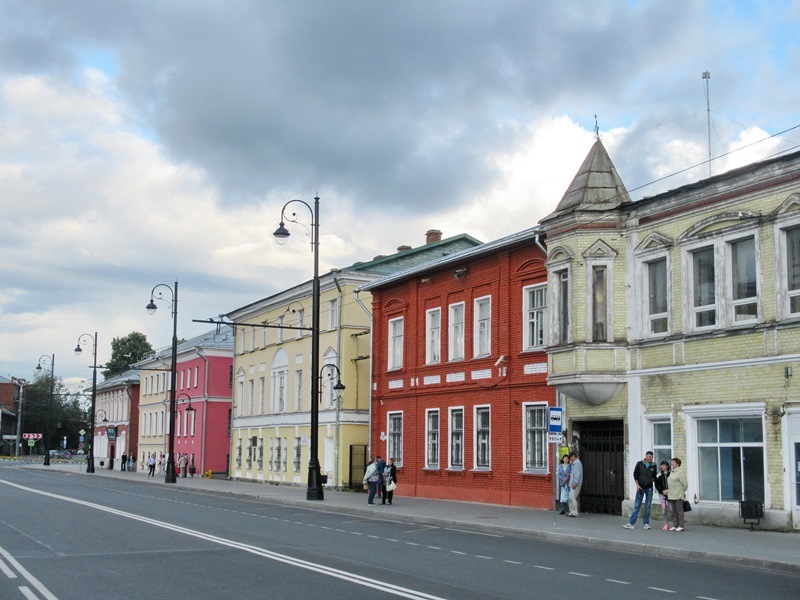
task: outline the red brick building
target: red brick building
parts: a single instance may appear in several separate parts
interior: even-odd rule
[[[362,286],[373,294],[373,309],[371,453],[394,458],[398,469],[398,494],[534,507],[552,507],[554,494],[553,458],[548,440],[548,407],[555,404],[555,390],[547,386],[546,330],[546,253],[535,228],[409,269]]]

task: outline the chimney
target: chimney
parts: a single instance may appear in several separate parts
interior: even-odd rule
[[[397,252],[399,253],[407,251],[412,249],[412,247],[408,245],[402,245],[397,247]]]
[[[431,229],[426,232],[426,244],[429,244],[441,241],[442,237],[442,232],[439,230]]]

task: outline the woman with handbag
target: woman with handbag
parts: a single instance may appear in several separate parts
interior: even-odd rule
[[[393,458],[387,458],[387,464],[384,470],[384,482],[386,493],[384,494],[382,504],[385,504],[387,500],[390,505],[392,504],[393,497],[397,482],[396,469]]]
[[[672,515],[672,526],[668,529],[671,531],[682,532],[685,530],[684,525],[684,503],[688,486],[685,471],[682,465],[680,458],[673,457],[671,463],[672,467],[672,471],[669,478],[669,487],[665,492],[668,498],[669,508]]]
[[[663,530],[669,530],[670,524],[670,512],[668,507],[667,492],[669,485],[668,479],[671,473],[669,464],[666,460],[662,460],[660,464],[660,470],[654,481],[655,488],[661,496],[661,502],[662,512],[664,519],[664,523]]]
[[[561,459],[561,463],[558,468],[557,473],[559,481],[559,501],[561,505],[560,515],[565,515],[568,502],[569,488],[569,482],[571,470],[571,464],[569,458],[569,454],[564,454]]]

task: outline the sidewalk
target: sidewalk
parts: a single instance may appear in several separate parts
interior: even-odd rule
[[[693,525],[689,513],[686,518],[687,530],[682,533],[663,531],[659,522],[652,522],[653,530],[643,530],[639,520],[634,531],[623,529],[626,518],[603,515],[585,514],[574,520],[545,510],[463,502],[403,497],[400,481],[393,505],[367,505],[365,494],[325,489],[323,501],[307,501],[305,487],[244,482],[196,477],[178,478],[177,484],[165,484],[163,476],[147,479],[146,473],[114,471],[97,468],[94,475],[85,474],[85,463],[76,464],[30,465],[35,468],[56,469],[89,477],[108,477],[166,486],[173,490],[261,499],[265,501],[363,516],[502,534],[510,534],[528,538],[569,544],[586,545],[612,550],[646,554],[651,556],[684,559],[727,566],[742,566],[767,569],[800,575],[800,534]]]

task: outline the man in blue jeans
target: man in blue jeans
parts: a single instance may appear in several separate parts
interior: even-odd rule
[[[645,509],[643,521],[643,529],[651,529],[649,524],[654,481],[657,474],[657,468],[653,459],[654,456],[652,451],[647,451],[644,460],[637,462],[633,472],[633,475],[637,490],[633,511],[629,522],[622,526],[627,529],[634,529],[641,507],[643,500],[645,501]]]

